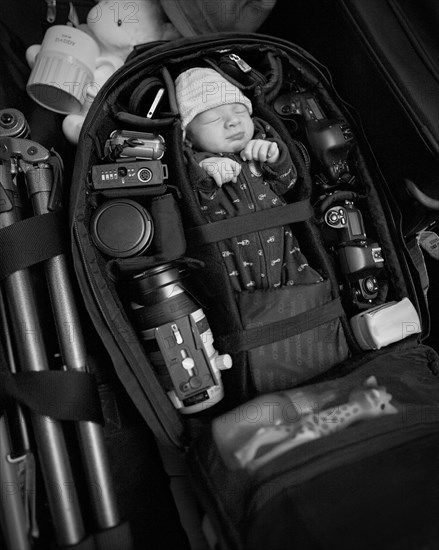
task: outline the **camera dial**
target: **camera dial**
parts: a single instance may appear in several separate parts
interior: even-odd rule
[[[325,214],[325,220],[328,225],[334,228],[341,228],[347,224],[347,214],[345,208],[341,207],[333,207],[328,210]]]

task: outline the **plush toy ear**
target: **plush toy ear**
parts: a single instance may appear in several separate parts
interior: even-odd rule
[[[35,66],[36,58],[41,49],[41,45],[39,44],[35,44],[27,48],[25,55],[26,61],[31,69]]]
[[[89,88],[94,89],[94,93],[89,91],[87,92],[90,97],[95,97],[97,92],[117,69],[119,69],[123,64],[123,60],[113,56],[103,56],[97,58],[96,63],[96,68],[93,74],[93,82],[94,86],[90,86]]]
[[[85,119],[84,115],[78,114],[80,115],[67,115],[64,119],[62,125],[62,129],[65,136],[71,144],[77,145],[82,126]]]

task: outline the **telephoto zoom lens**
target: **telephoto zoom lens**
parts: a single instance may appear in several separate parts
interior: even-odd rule
[[[200,305],[189,290],[189,270],[171,263],[167,263],[144,271],[123,282],[121,290],[134,326],[160,381],[174,406],[185,414],[198,412],[217,403],[224,396],[220,371],[232,367],[232,360],[229,354],[220,355],[213,345],[213,336],[206,317]]]

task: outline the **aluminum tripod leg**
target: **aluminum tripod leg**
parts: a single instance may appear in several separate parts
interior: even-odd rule
[[[87,484],[91,494],[91,498],[97,524],[100,529],[106,529],[116,526],[120,521],[104,440],[102,427],[98,424],[91,422],[77,422],[77,429],[83,460],[83,464],[87,478]],[[79,319],[69,282],[67,267],[65,257],[61,255],[48,260],[45,266],[54,314],[57,324],[62,357],[68,369],[85,371],[87,363],[82,333],[80,329]]]
[[[82,371],[87,369],[86,355],[84,343],[65,256],[61,254],[44,262],[46,275],[62,358],[67,369]],[[75,544],[70,538],[83,533],[74,482],[64,481],[71,474],[67,457],[58,456],[58,449],[63,450],[62,442],[55,441],[55,431],[58,423],[52,421],[45,427],[34,414],[33,421],[37,439],[43,439],[43,444],[39,446],[42,467],[47,486],[53,478],[61,492],[60,496],[66,494],[72,499],[70,509],[75,512],[69,518],[63,502],[52,502],[51,510],[57,534],[58,543],[64,546]],[[120,522],[101,425],[91,422],[77,422],[77,430],[88,484],[93,493],[92,498],[98,527],[103,531],[119,526]],[[26,139],[5,138],[0,140],[0,159],[15,163],[25,175],[27,189],[35,215],[50,212],[49,203],[56,191],[53,187],[53,174],[51,166],[46,163],[50,156],[49,152],[39,144]],[[47,363],[47,357],[38,356],[45,350],[40,346],[34,346],[34,339],[42,343],[42,336],[39,330],[35,301],[25,293],[33,289],[29,286],[19,278],[28,275],[27,270],[11,274],[4,282],[11,316],[15,324],[13,333],[26,335],[29,326],[34,338],[23,338],[20,362],[27,370],[41,370]],[[0,214],[0,226],[5,223]],[[130,535],[126,528],[124,534]]]
[[[62,546],[75,545],[85,537],[85,532],[76,491],[75,485],[61,423],[48,417],[32,414],[31,418],[44,478],[49,505],[54,521],[54,527],[58,544]],[[15,339],[19,362],[23,370],[38,371],[49,369],[46,351],[43,345],[43,338],[31,280],[27,270],[18,271],[7,277],[4,283],[5,294]]]
[[[49,505],[53,518],[54,529],[58,544],[64,546],[77,544],[84,538],[85,532],[61,423],[44,416],[32,414],[31,418],[44,478]],[[3,289],[19,364],[22,370],[31,371],[49,370],[49,364],[44,344],[33,285],[29,270],[24,269],[15,272],[4,279]],[[2,194],[0,213],[0,227],[10,226],[19,220],[15,203],[16,190],[12,179],[10,165],[1,164],[0,179]],[[4,143],[2,151],[8,153],[8,148]]]
[[[77,309],[65,255],[61,254],[48,260],[44,264],[54,317],[56,322],[61,353],[64,363],[68,369],[85,371],[87,367],[87,359],[79,315]],[[77,427],[79,441],[81,448],[88,486],[91,491],[92,502],[98,527],[103,530],[115,527],[120,521],[103,435],[103,430],[100,425],[92,422],[78,422]],[[31,197],[34,211],[37,215],[49,212],[48,205],[50,194],[52,190],[52,172],[50,167],[42,165],[35,168],[31,168],[26,171],[26,180],[29,194]]]

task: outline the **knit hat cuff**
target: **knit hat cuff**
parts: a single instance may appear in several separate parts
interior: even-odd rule
[[[194,68],[186,71],[179,75],[176,80],[176,98],[181,120],[182,127],[185,130],[189,123],[199,114],[210,109],[226,104],[239,103],[244,104],[251,115],[252,111],[252,105],[250,100],[233,84],[227,80],[215,70],[207,68]]]

